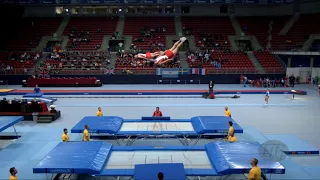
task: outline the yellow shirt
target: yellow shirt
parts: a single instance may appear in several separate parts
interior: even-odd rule
[[[229,143],[230,142],[236,142],[237,140],[236,136],[231,137],[230,135],[228,138]]]
[[[231,126],[230,125],[228,132],[228,136],[229,136],[234,132],[234,128]]]
[[[103,115],[102,111],[97,111],[96,114],[96,116],[103,116]]]
[[[15,176],[11,175],[9,179],[10,180],[18,180],[17,176]]]
[[[249,173],[248,180],[254,179],[255,180],[260,180],[261,176],[261,171],[260,167],[256,166],[254,168],[253,166]]]
[[[70,141],[69,135],[67,134],[63,134],[62,137],[62,141],[65,142]]]
[[[83,133],[83,141],[89,141],[90,139],[90,135],[88,130],[86,128]]]
[[[229,110],[225,111],[224,112],[225,116],[226,116],[230,117],[231,115],[231,111]]]

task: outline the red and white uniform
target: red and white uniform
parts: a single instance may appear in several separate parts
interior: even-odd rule
[[[164,54],[164,55],[157,57],[155,60],[156,63],[160,63],[160,62],[168,60],[173,59],[174,55],[174,53],[170,50],[166,50]]]
[[[149,59],[151,59],[151,54],[152,53],[148,52],[145,54],[138,54],[138,58]]]

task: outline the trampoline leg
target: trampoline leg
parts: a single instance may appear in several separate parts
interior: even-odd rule
[[[14,131],[18,140],[19,137],[18,134],[14,125],[13,124]]]
[[[119,142],[117,137],[115,137],[117,136],[113,134],[113,136],[119,146],[121,146],[120,142]]]

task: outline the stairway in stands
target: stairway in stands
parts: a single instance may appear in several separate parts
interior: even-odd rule
[[[52,121],[52,117],[48,116],[39,116],[37,122],[38,123],[51,123]]]

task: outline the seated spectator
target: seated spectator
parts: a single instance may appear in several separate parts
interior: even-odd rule
[[[41,106],[39,104],[36,99],[35,97],[31,103],[30,108],[31,112],[42,112]]]
[[[18,172],[15,167],[13,167],[9,169],[10,175],[9,180],[18,180],[17,175],[16,175]]]
[[[153,117],[162,117],[162,113],[159,108],[160,107],[156,107],[156,109],[153,114]]]

